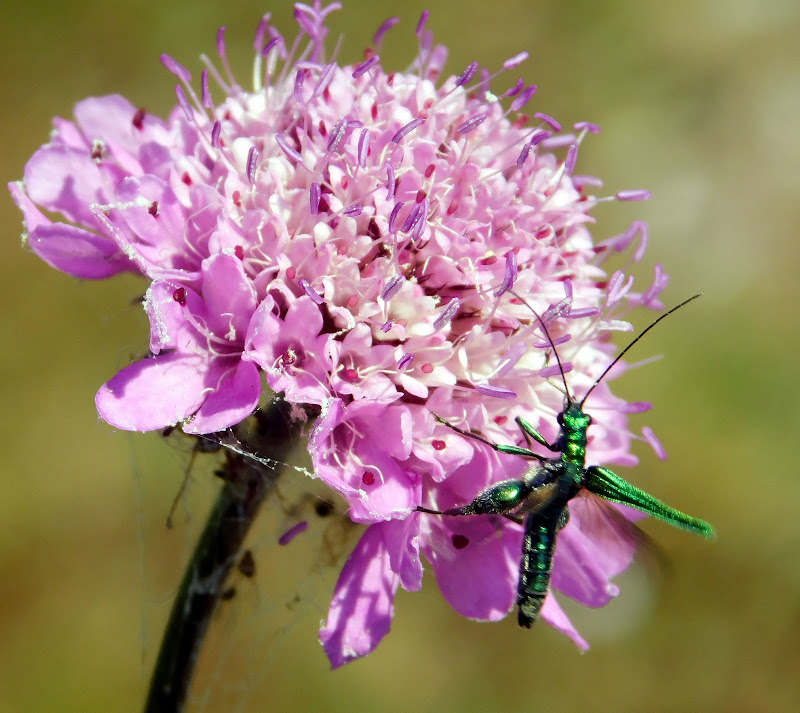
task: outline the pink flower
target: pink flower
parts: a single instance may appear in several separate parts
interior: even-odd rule
[[[154,282],[149,289],[145,302],[151,325],[150,349],[154,355],[126,367],[99,390],[96,399],[98,411],[105,420],[119,428],[142,431],[162,429],[180,422],[187,433],[208,433],[221,430],[248,417],[257,407],[261,390],[260,376],[256,364],[241,359],[245,335],[256,306],[256,294],[252,282],[245,274],[240,260],[232,254],[219,253],[204,260],[201,271],[202,296],[189,287],[179,287],[162,280]]]
[[[253,90],[243,90],[229,72],[222,30],[217,45],[223,71],[208,62],[198,83],[171,57],[161,59],[178,80],[178,105],[165,122],[113,95],[77,104],[74,123],[57,119],[51,141],[35,153],[10,192],[24,213],[29,246],[50,265],[81,278],[101,278],[131,270],[150,283],[144,305],[151,323],[150,356],[127,367],[100,388],[96,398],[99,415],[118,428],[145,431],[180,424],[187,433],[209,433],[235,426],[258,407],[262,379],[291,402],[323,407],[308,443],[317,475],[348,500],[352,519],[371,524],[343,569],[321,638],[334,667],[370,652],[390,629],[396,587],[420,588],[424,553],[448,602],[463,615],[484,621],[502,619],[514,605],[522,535],[519,524],[486,516],[446,518],[414,512],[418,505],[441,508],[465,504],[489,484],[521,474],[527,462],[492,451],[435,422],[434,413],[501,444],[520,441],[513,418],[522,416],[552,440],[563,395],[551,383],[555,343],[573,394],[585,391],[613,357],[612,332],[631,329],[624,318],[635,305],[659,308],[658,295],[667,282],[659,266],[652,288],[636,293],[630,276],[604,273],[602,259],[643,236],[634,258],[641,259],[647,231],[637,222],[625,234],[597,243],[588,229],[598,199],[587,191],[599,180],[574,174],[581,142],[598,127],[584,122],[567,132],[548,114],[522,115],[536,88],[505,76],[528,55],[509,58],[500,77],[474,63],[455,76],[443,72],[447,53],[419,21],[419,52],[408,73],[386,73],[377,53],[387,23],[360,64],[345,66],[325,57],[326,16],[340,5],[296,5],[299,41],[287,42],[265,19],[258,29]],[[552,579],[553,588],[589,606],[603,606],[618,590],[609,580],[630,564],[632,545],[607,529],[578,501],[571,502],[571,521],[559,536]],[[632,463],[627,414],[642,409],[614,397],[604,381],[592,394],[589,456],[592,463]],[[551,592],[541,613],[545,620],[586,648]],[[542,314],[554,344],[550,344],[530,309],[507,290],[512,287]],[[618,200],[644,199],[645,191],[620,191]],[[216,101],[208,82],[212,78],[220,87]]]

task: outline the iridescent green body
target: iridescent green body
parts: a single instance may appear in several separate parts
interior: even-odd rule
[[[529,628],[537,618],[548,592],[560,513],[554,507],[551,512],[536,516],[527,516],[521,559],[517,603],[519,607],[518,620],[520,625]]]
[[[696,297],[695,296],[662,315],[629,344],[595,382],[580,402],[570,396],[561,368],[566,394],[564,408],[557,418],[560,429],[555,443],[551,443],[527,421],[518,417],[516,421],[529,447],[532,440],[559,455],[549,459],[521,446],[497,444],[471,432],[459,428],[436,416],[437,420],[464,436],[480,441],[498,452],[538,461],[538,465],[531,466],[522,479],[501,481],[482,491],[470,504],[442,511],[420,507],[419,511],[433,514],[456,515],[503,515],[518,522],[524,514],[525,523],[517,598],[519,625],[529,628],[537,618],[549,589],[550,577],[558,530],[565,525],[569,515],[568,502],[585,490],[607,500],[636,508],[674,526],[711,539],[714,535],[713,527],[706,522],[675,509],[628,482],[608,469],[597,466],[586,467],[587,431],[593,420],[583,410],[584,401],[615,363],[648,331],[666,316]],[[626,526],[634,527],[617,512],[616,513]]]

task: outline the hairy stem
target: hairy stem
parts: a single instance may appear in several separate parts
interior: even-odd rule
[[[262,504],[273,490],[284,468],[283,463],[299,435],[304,420],[291,420],[288,405],[285,401],[275,401],[269,408],[257,414],[255,428],[245,434],[236,433],[246,450],[256,452],[264,463],[227,449],[225,468],[220,474],[225,481],[190,560],[175,598],[155,665],[145,706],[144,713],[177,713],[183,710],[197,659],[212,615],[224,592],[226,580],[238,557],[245,539]],[[274,467],[266,465],[267,461],[276,461]]]

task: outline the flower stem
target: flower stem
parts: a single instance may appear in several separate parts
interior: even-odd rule
[[[275,400],[269,408],[256,414],[254,427],[245,434],[237,433],[243,453],[226,450],[226,463],[220,475],[225,481],[190,560],[175,598],[155,665],[145,706],[144,713],[178,713],[184,709],[194,669],[211,617],[222,597],[228,575],[235,564],[244,541],[263,502],[273,490],[284,467],[283,463],[300,433],[304,419],[290,419],[289,406],[285,401]],[[244,452],[255,452],[263,462],[276,461],[273,467],[244,456]]]

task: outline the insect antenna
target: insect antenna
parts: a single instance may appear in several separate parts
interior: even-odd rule
[[[591,393],[594,389],[620,360],[640,339],[660,322],[668,316],[695,299],[699,298],[702,294],[695,294],[658,317],[627,345],[607,367],[596,381],[592,385],[588,390],[579,404],[581,408]]]
[[[538,313],[524,298],[514,291],[510,289],[508,291],[517,299],[522,303],[534,314],[542,328],[547,339],[551,346],[558,365],[559,370],[565,390],[567,400],[571,401],[570,392],[566,381],[564,369],[557,350],[546,326],[542,318]]]

